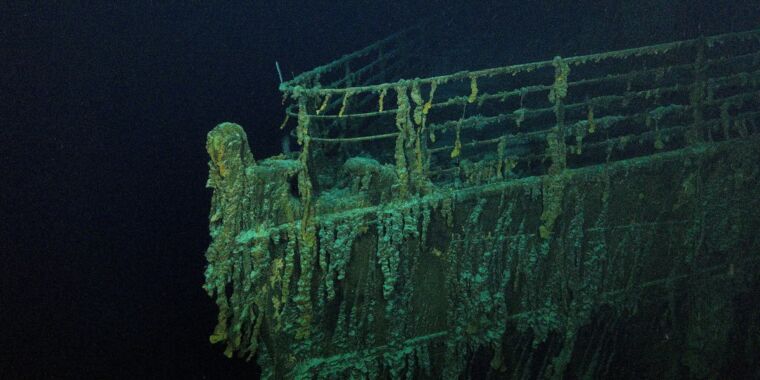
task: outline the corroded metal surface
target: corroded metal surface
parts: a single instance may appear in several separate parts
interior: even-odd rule
[[[736,301],[757,293],[759,260],[760,113],[759,32],[748,32],[580,57],[372,85],[381,67],[392,68],[394,37],[285,83],[281,89],[294,103],[291,112],[301,152],[253,162],[242,127],[223,123],[209,133],[210,185],[214,190],[206,288],[220,306],[219,323],[210,340],[226,343],[228,356],[257,357],[267,376],[279,378],[454,378],[464,375],[515,378],[608,376],[633,349],[644,376],[662,376],[662,368],[696,377],[711,376],[726,370],[726,355],[716,355],[740,344],[748,350],[760,347],[756,334],[758,312],[744,310]],[[752,364],[754,359],[735,353],[730,360]],[[358,58],[367,64],[347,67]]]

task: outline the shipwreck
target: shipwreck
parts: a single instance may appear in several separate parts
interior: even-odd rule
[[[255,161],[242,126],[221,123],[208,134],[211,241],[205,287],[219,307],[218,323],[209,340],[226,346],[225,355],[258,360],[265,378],[570,378],[687,376],[701,378],[738,371],[757,374],[760,328],[760,253],[760,30],[727,34],[583,56],[557,57],[538,62],[417,76],[436,65],[418,51],[425,28],[418,25],[287,81],[279,87],[288,105],[284,128],[292,128],[299,151]]]

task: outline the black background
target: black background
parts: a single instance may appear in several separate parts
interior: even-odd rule
[[[286,77],[308,70],[364,46],[447,4],[443,1],[409,2],[362,1],[332,2],[262,1],[240,2],[137,2],[3,2],[0,6],[0,312],[0,378],[225,378],[250,377],[258,371],[254,364],[223,358],[222,348],[207,341],[216,319],[216,306],[201,288],[205,261],[203,253],[208,244],[207,219],[210,191],[204,188],[207,173],[205,135],[218,122],[233,121],[244,125],[257,160],[280,152],[282,112],[275,61],[279,61]],[[515,40],[558,40],[556,30],[581,30],[589,44],[575,50],[597,50],[759,27],[758,5],[731,1],[670,1],[667,13],[656,7],[641,12],[667,19],[643,19],[641,30],[622,30],[618,19],[625,11],[621,1],[527,1],[471,2],[485,11],[498,8],[511,17],[504,24],[522,23],[530,35],[514,35]],[[525,44],[525,59],[550,57],[561,46]]]

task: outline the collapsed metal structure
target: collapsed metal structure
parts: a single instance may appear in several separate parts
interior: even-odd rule
[[[208,134],[207,150],[211,156],[209,186],[214,189],[210,219],[211,237],[205,287],[219,305],[219,322],[210,340],[227,344],[226,355],[257,356],[266,377],[283,378],[515,378],[709,376],[753,367],[760,344],[760,311],[745,304],[758,301],[760,249],[760,189],[760,30],[603,53],[413,79],[409,70],[430,71],[419,41],[424,27],[409,29],[282,84],[283,97],[291,103],[283,127],[294,120],[301,151],[254,162],[243,129],[232,123],[221,124]]]

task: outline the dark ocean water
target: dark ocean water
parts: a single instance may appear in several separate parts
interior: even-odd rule
[[[265,1],[253,2],[5,2],[0,4],[0,286],[0,378],[252,378],[259,372],[255,364],[224,358],[221,348],[207,342],[216,320],[216,304],[203,292],[204,251],[208,244],[208,208],[211,192],[204,188],[207,176],[206,133],[222,120],[243,124],[257,160],[279,153],[283,112],[274,62],[278,62],[286,79],[364,46],[438,10],[461,5],[456,2],[388,2],[366,1],[328,2]],[[760,27],[758,4],[738,1],[646,1],[639,8],[613,1],[472,2],[475,11],[455,22],[471,33],[494,38],[511,47],[509,58],[514,63],[548,58],[559,52],[570,55]],[[497,28],[479,29],[481,18],[496,21]]]

